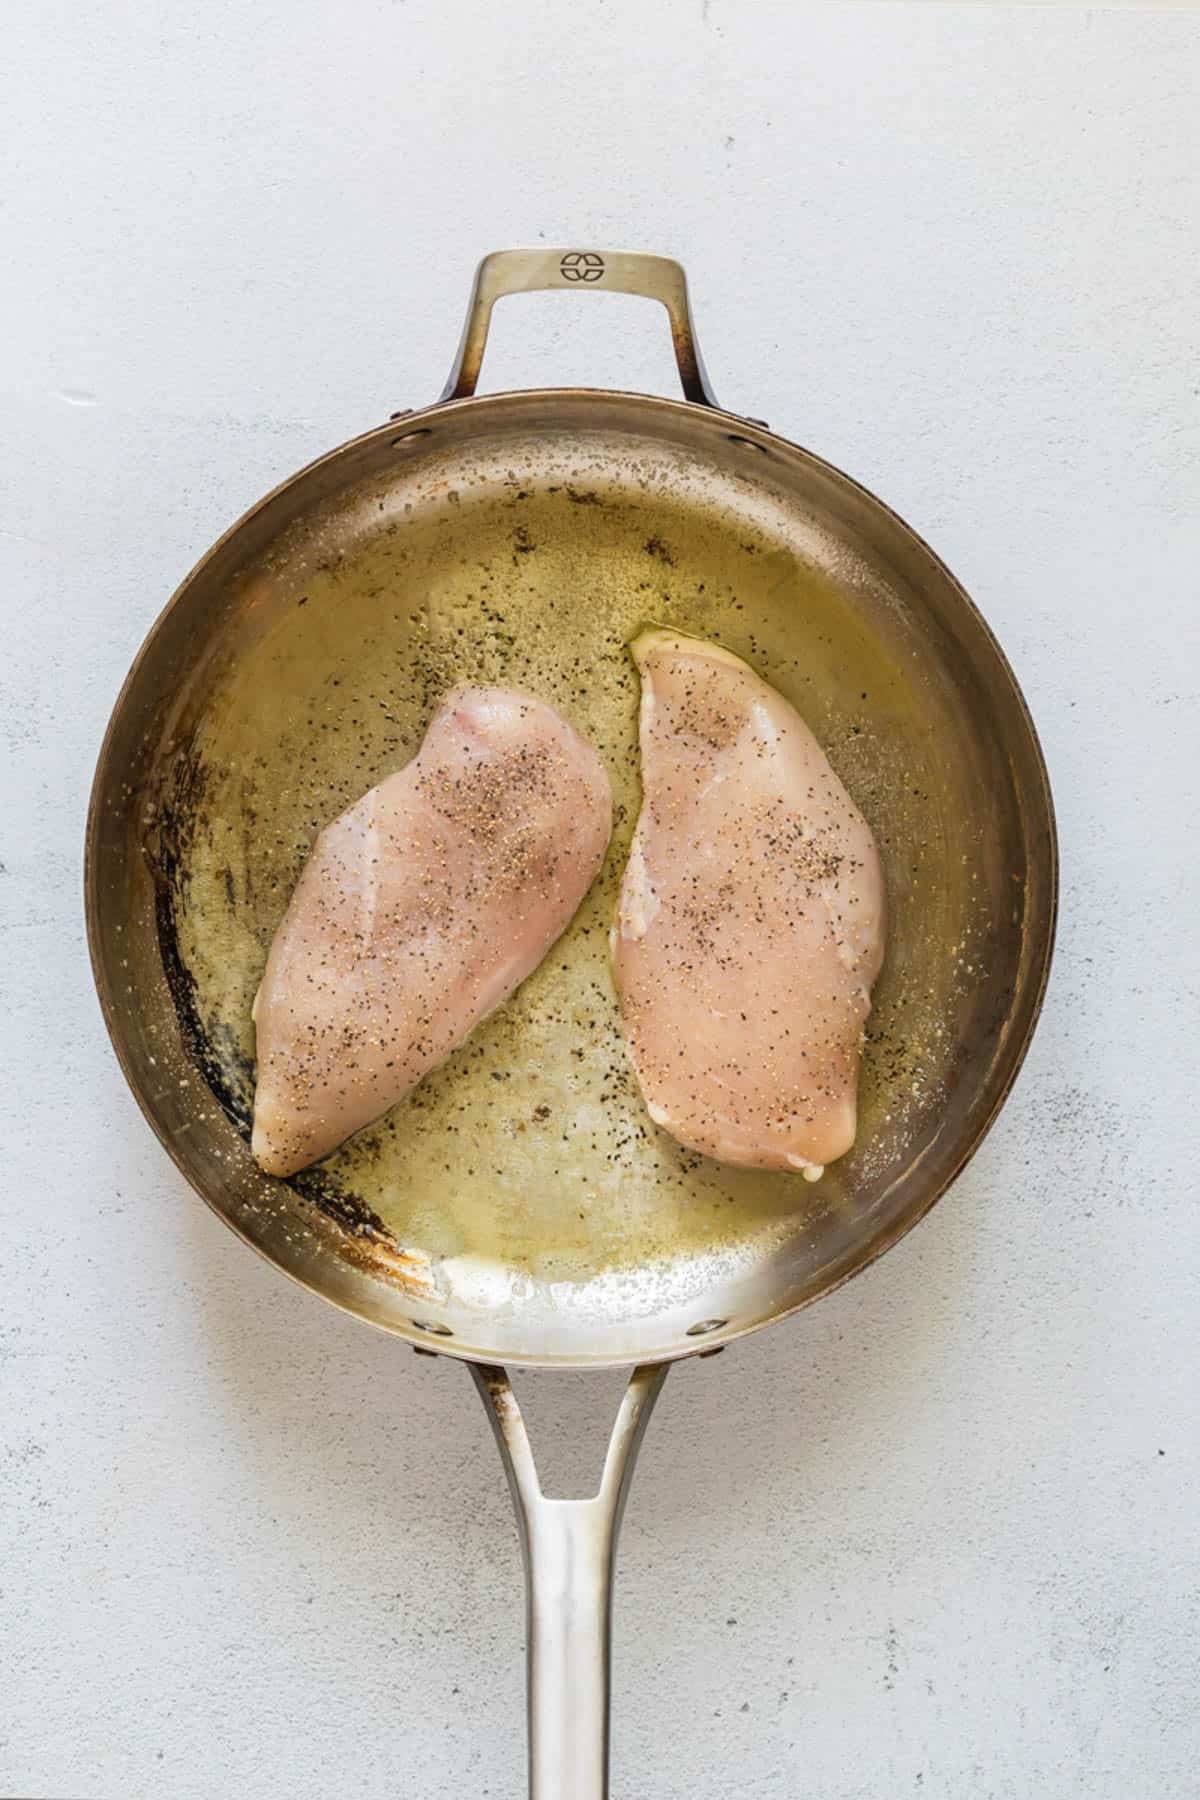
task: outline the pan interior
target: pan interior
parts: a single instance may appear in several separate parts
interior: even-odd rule
[[[97,778],[97,958],[119,951],[137,973],[109,1005],[132,1077],[175,1157],[232,1223],[291,1271],[377,1323],[445,1336],[445,1347],[510,1360],[625,1360],[695,1347],[824,1289],[915,1217],[914,1180],[935,1193],[992,1082],[1026,945],[1027,819],[1010,741],[1024,719],[986,634],[932,556],[860,492],[767,436],[707,428],[707,443],[587,406],[566,430],[525,411],[479,402],[362,440],[280,491],[196,572],[153,638],[133,679],[106,761],[125,751],[122,809]],[[649,1121],[623,1051],[606,938],[638,800],[635,675],[625,645],[644,623],[673,624],[728,645],[797,704],[875,831],[886,863],[893,924],[865,1049],[858,1147],[814,1186],[796,1176],[732,1170],[685,1151]],[[348,803],[414,754],[438,697],[460,679],[507,683],[552,700],[599,748],[612,778],[618,822],[603,872],[564,937],[514,997],[384,1119],[290,1184],[262,1177],[245,1147],[254,1086],[251,1005],[271,939],[316,833]]]

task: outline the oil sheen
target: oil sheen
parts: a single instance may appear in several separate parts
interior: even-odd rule
[[[913,1111],[937,1104],[945,1035],[925,971],[935,941],[963,955],[962,920],[970,914],[970,858],[952,849],[933,733],[912,726],[931,711],[895,609],[862,604],[863,573],[848,569],[749,481],[731,484],[721,506],[682,476],[624,456],[625,475],[615,482],[606,445],[557,466],[541,455],[535,479],[514,452],[508,473],[462,459],[362,485],[277,546],[270,562],[243,571],[242,637],[191,699],[181,728],[204,790],[177,900],[176,932],[211,1055],[244,1116],[252,1095],[254,1040],[250,1009],[274,931],[318,831],[352,801],[415,753],[439,696],[459,680],[506,684],[548,699],[596,745],[613,783],[616,826],[603,871],[566,933],[523,987],[402,1102],[327,1159],[320,1176],[433,1261],[460,1299],[486,1301],[494,1285],[586,1283],[624,1267],[760,1253],[845,1197],[911,1131]],[[892,935],[868,1030],[857,1148],[814,1186],[793,1175],[727,1168],[683,1149],[649,1120],[623,1049],[607,941],[638,802],[637,677],[626,646],[648,622],[671,626],[724,643],[788,696],[811,726],[874,832],[887,866]]]

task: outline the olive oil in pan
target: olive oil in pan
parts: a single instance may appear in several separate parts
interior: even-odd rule
[[[727,1168],[685,1151],[649,1121],[624,1053],[607,947],[616,894],[638,805],[637,680],[625,646],[646,622],[669,624],[726,643],[797,704],[874,829],[887,865],[892,924],[865,1056],[857,1162],[884,1167],[920,1109],[937,1102],[943,1034],[922,971],[938,944],[966,944],[972,856],[946,856],[952,824],[929,798],[946,790],[932,775],[928,696],[917,697],[901,619],[883,602],[873,614],[851,603],[852,572],[823,565],[818,544],[749,489],[725,505],[647,477],[598,483],[579,466],[501,482],[454,470],[417,491],[401,482],[362,489],[266,567],[244,573],[264,594],[253,633],[212,683],[195,713],[192,753],[205,767],[205,801],[179,891],[178,936],[206,1033],[244,1104],[252,1097],[253,1032],[249,1011],[274,931],[318,830],[416,750],[436,701],[457,680],[503,683],[544,696],[587,734],[605,760],[613,785],[617,824],[604,869],[569,929],[525,985],[395,1109],[325,1160],[329,1176],[378,1216],[398,1241],[446,1263],[459,1289],[489,1297],[491,1278],[571,1284],[624,1268],[697,1256],[754,1254],[844,1201],[846,1168],[837,1164],[816,1187],[793,1176]]]

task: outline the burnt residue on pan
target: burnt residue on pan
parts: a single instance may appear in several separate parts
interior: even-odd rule
[[[431,1298],[438,1297],[430,1259],[417,1250],[403,1249],[378,1215],[360,1197],[352,1193],[333,1172],[317,1166],[289,1178],[285,1184],[305,1199],[336,1230],[338,1250],[345,1259],[400,1288],[414,1297]]]
[[[200,1071],[218,1103],[243,1138],[249,1139],[252,1117],[252,1073],[235,1045],[228,1042],[219,1044],[203,1024],[196,981],[180,950],[179,913],[186,903],[190,879],[190,855],[203,811],[209,773],[194,743],[178,751],[170,763],[164,789],[152,813],[152,823],[144,842],[146,861],[153,881],[156,931],[162,967],[175,1010],[185,1055]]]

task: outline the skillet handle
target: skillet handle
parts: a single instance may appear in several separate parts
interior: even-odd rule
[[[677,261],[654,255],[628,252],[537,248],[493,252],[483,258],[476,272],[460,346],[440,401],[470,397],[476,391],[494,303],[506,295],[554,289],[607,290],[643,296],[660,302],[668,312],[677,363],[685,399],[712,408],[718,405],[708,382],[696,340],[684,270]]]
[[[612,1580],[617,1536],[639,1446],[667,1372],[667,1365],[637,1367],[631,1376],[611,1436],[599,1492],[588,1500],[555,1500],[542,1493],[525,1425],[505,1369],[472,1363],[471,1372],[493,1426],[512,1493],[525,1563],[527,1593],[529,1800],[608,1800]]]

